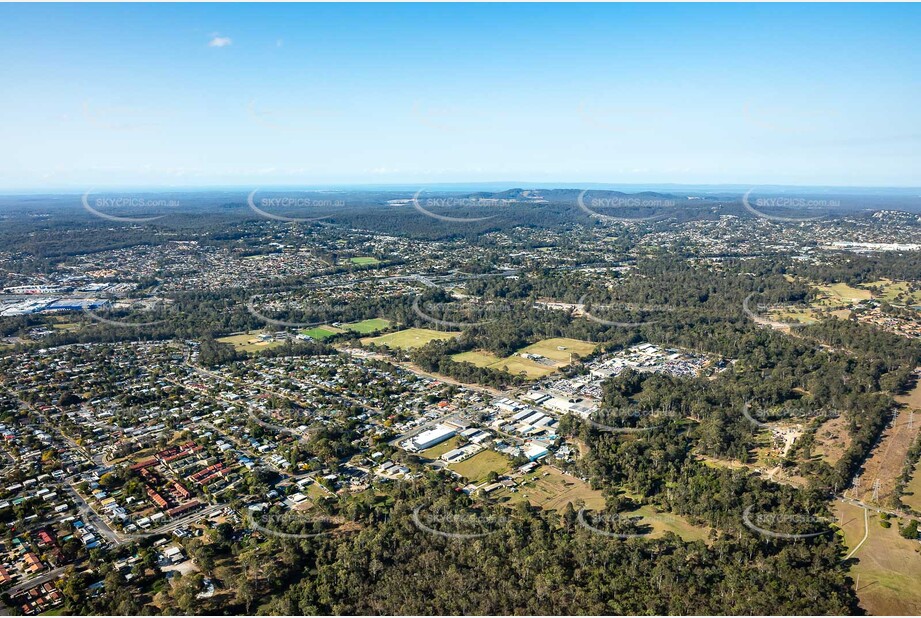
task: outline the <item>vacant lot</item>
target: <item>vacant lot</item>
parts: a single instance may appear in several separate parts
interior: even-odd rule
[[[478,367],[486,367],[494,364],[502,359],[494,354],[484,350],[474,350],[453,355],[451,359],[456,362],[466,362],[474,365]]]
[[[567,503],[572,503],[575,509],[582,503],[587,509],[600,510],[605,507],[605,500],[600,490],[593,490],[589,484],[575,477],[568,475],[548,466],[542,466],[520,479],[517,493],[504,490],[495,494],[499,499],[505,498],[510,504],[526,500],[534,506],[549,510],[562,510]]]
[[[485,450],[462,462],[449,466],[449,468],[474,483],[485,481],[488,474],[493,471],[501,475],[507,473],[511,468],[511,462],[506,456],[491,450]]]
[[[421,328],[410,328],[377,337],[373,337],[365,338],[360,341],[364,344],[373,343],[373,344],[405,349],[420,347],[434,340],[443,340],[452,338],[462,334],[459,332],[443,332]]]
[[[847,430],[847,421],[843,414],[822,423],[816,430],[813,454],[820,457],[828,464],[834,466],[850,445],[851,438]]]
[[[248,333],[243,333],[215,339],[219,342],[231,344],[238,351],[249,353],[280,346],[284,343],[280,341],[261,341],[258,336],[262,333],[258,331],[251,331]]]
[[[538,379],[553,373],[557,370],[556,364],[544,364],[518,356],[513,355],[503,359],[501,359],[488,367],[503,371],[513,375],[519,375],[524,374],[527,379]]]
[[[574,353],[583,356],[590,354],[597,346],[592,343],[574,339],[564,338],[553,338],[540,341],[524,348],[518,351],[520,353],[538,354],[564,365],[568,365],[571,360],[571,354]]]
[[[869,536],[852,557],[853,564],[850,569],[851,577],[856,581],[860,577],[857,593],[862,607],[872,615],[916,615],[921,613],[921,555],[918,551],[919,542],[906,540],[899,535],[895,518],[891,519],[892,525],[888,530],[880,526],[878,514],[871,511],[869,518]],[[845,544],[852,551],[864,537],[864,513],[862,508],[836,501],[832,506],[843,532]]]
[[[457,447],[459,442],[459,438],[455,436],[439,444],[420,452],[421,456],[432,460],[436,460],[443,454]]]
[[[343,327],[351,331],[360,333],[361,334],[369,334],[388,328],[390,325],[390,321],[382,318],[374,318],[354,323],[344,324]]]
[[[652,531],[649,535],[650,538],[660,538],[667,532],[672,532],[687,542],[700,541],[708,541],[710,528],[692,524],[684,518],[674,514],[660,511],[651,505],[643,505],[638,509],[625,514],[629,516],[643,516],[639,523],[651,526]]]
[[[301,334],[308,336],[316,340],[323,340],[337,334],[344,332],[342,329],[329,325],[321,326],[301,331]]]
[[[500,358],[490,352],[478,350],[457,354],[451,358],[457,362],[468,362],[479,367],[486,367],[507,372],[513,375],[524,375],[529,379],[538,379],[551,374],[559,368],[570,364],[572,352],[584,357],[595,349],[596,345],[585,341],[565,338],[554,338],[541,341],[521,349],[514,354],[505,358]],[[547,359],[541,361],[525,358],[521,355],[525,353],[539,355]]]

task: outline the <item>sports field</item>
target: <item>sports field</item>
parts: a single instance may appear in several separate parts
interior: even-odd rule
[[[316,340],[322,340],[337,334],[344,332],[342,329],[328,325],[324,325],[301,331],[301,334],[306,335]]]
[[[348,330],[362,334],[370,334],[388,328],[391,324],[389,320],[378,318],[373,318],[353,323],[343,324],[343,327]]]
[[[409,349],[420,347],[434,340],[443,340],[452,338],[462,334],[459,332],[442,332],[429,329],[419,328],[411,328],[375,337],[367,337],[360,340],[364,344],[374,343],[372,344],[396,348]]]
[[[377,258],[373,257],[354,257],[349,260],[352,264],[363,266],[364,265],[370,265],[379,264],[380,262]]]

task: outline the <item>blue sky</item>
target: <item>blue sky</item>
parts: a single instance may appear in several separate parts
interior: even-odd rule
[[[476,181],[650,183],[728,183],[826,185],[921,186],[921,8],[917,5],[586,5],[524,4],[296,5],[18,5],[0,4],[0,189],[134,185],[155,186],[463,182]]]

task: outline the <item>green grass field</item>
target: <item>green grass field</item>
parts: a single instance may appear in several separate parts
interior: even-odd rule
[[[353,257],[348,260],[353,264],[361,266],[368,265],[372,265],[379,264],[381,261],[374,257]]]
[[[258,339],[259,331],[251,331],[248,333],[233,335],[216,339],[218,342],[231,344],[239,351],[250,353],[283,345],[283,342],[275,341],[263,342]]]
[[[819,306],[829,306],[838,307],[848,305],[854,302],[871,299],[872,295],[870,291],[852,287],[844,283],[837,283],[835,284],[814,286],[824,297],[817,300],[815,304]]]
[[[494,471],[501,475],[507,473],[511,468],[511,462],[506,456],[491,450],[484,450],[462,462],[449,466],[449,468],[474,483],[485,481],[488,474],[492,471]]]
[[[909,283],[904,281],[895,281],[887,279],[883,279],[878,281],[862,284],[861,288],[880,288],[883,293],[874,295],[875,298],[886,301],[893,304],[904,305],[916,305],[921,304],[921,292],[911,292],[909,289]]]
[[[443,332],[420,328],[411,328],[375,337],[364,338],[360,341],[364,344],[372,343],[376,345],[405,349],[417,348],[423,346],[433,340],[443,340],[452,338],[462,334],[459,332]]]
[[[653,531],[649,534],[649,538],[660,538],[667,532],[672,532],[687,542],[700,541],[707,541],[709,537],[709,528],[695,525],[680,516],[666,512],[661,512],[651,505],[644,505],[637,509],[626,514],[630,516],[643,516],[639,523],[651,526]]]
[[[344,324],[343,327],[351,331],[360,333],[361,334],[371,334],[387,328],[391,325],[390,321],[382,318],[374,318],[354,323]]]
[[[453,355],[451,359],[456,362],[466,362],[474,365],[478,367],[487,367],[503,359],[487,351],[481,350],[474,350]]]
[[[518,351],[520,353],[538,354],[567,366],[570,362],[570,355],[573,353],[583,356],[590,354],[597,346],[592,343],[574,339],[566,338],[552,338],[537,342]]]
[[[431,460],[436,460],[443,454],[457,447],[459,442],[459,438],[455,436],[447,440],[430,448],[420,452],[420,455]]]
[[[869,518],[869,533],[866,541],[852,557],[857,561],[850,567],[850,575],[855,580],[860,576],[857,593],[861,605],[871,615],[917,615],[921,613],[921,555],[918,551],[918,542],[901,538],[895,518],[891,518],[892,525],[887,530],[879,524],[879,514],[871,512]],[[843,532],[844,540],[850,551],[862,541],[865,530],[863,509],[857,506],[835,502],[832,507],[837,516],[837,521]]]
[[[528,379],[538,379],[551,374],[559,368],[569,364],[571,352],[584,357],[595,349],[596,345],[592,343],[574,339],[564,338],[552,338],[532,344],[505,358],[500,358],[489,352],[482,350],[469,351],[452,356],[452,360],[459,362],[467,362],[479,367],[487,367],[516,375],[524,374]],[[522,353],[538,354],[550,360],[546,363],[536,361],[522,357]]]
[[[300,331],[302,335],[306,335],[316,340],[322,340],[333,336],[340,333],[344,332],[342,329],[328,325],[324,325],[322,326],[316,327],[309,329]]]
[[[524,374],[527,379],[538,379],[544,377],[553,373],[557,370],[558,366],[554,364],[542,364],[532,360],[515,355],[497,361],[488,367],[499,370],[514,375]]]

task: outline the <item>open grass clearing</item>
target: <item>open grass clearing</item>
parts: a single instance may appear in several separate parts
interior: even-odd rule
[[[236,350],[243,352],[250,353],[283,345],[283,341],[265,341],[258,338],[262,333],[259,331],[249,331],[251,332],[233,335],[216,339],[216,341],[233,345]]]
[[[342,329],[329,325],[320,326],[300,331],[301,334],[308,336],[316,340],[323,340],[345,331]]]
[[[458,435],[453,437],[428,449],[419,452],[420,456],[433,460],[435,460],[445,453],[458,447],[459,441]]]
[[[506,474],[511,468],[511,462],[507,456],[488,449],[478,453],[466,460],[449,466],[449,468],[474,483],[484,482],[491,471],[501,475]]]
[[[389,320],[381,318],[374,318],[352,323],[342,324],[345,329],[362,334],[371,334],[385,329],[389,327],[391,323]]]
[[[349,259],[349,262],[355,265],[363,266],[368,265],[375,265],[381,263],[376,257],[366,256],[360,257],[353,257]]]
[[[502,359],[494,354],[484,350],[473,350],[453,355],[451,359],[456,362],[464,362],[472,364],[478,367],[487,367],[496,363]]]
[[[561,511],[570,502],[576,509],[580,503],[588,509],[601,510],[606,506],[602,491],[592,489],[589,484],[575,477],[548,466],[541,466],[520,478],[516,492],[505,489],[497,491],[494,495],[510,504],[526,501],[533,505],[544,509]]]
[[[361,340],[362,344],[367,344],[372,343],[376,345],[404,349],[409,349],[421,347],[434,340],[443,340],[452,338],[462,334],[459,332],[444,332],[421,328],[411,328],[375,337],[368,337]]]
[[[891,528],[883,528],[879,522],[879,515],[871,510],[869,518],[868,538],[853,556],[849,575],[856,581],[860,577],[857,593],[862,607],[872,615],[921,615],[921,546],[918,542],[905,539],[900,536],[896,518],[891,519]],[[849,550],[855,549],[864,537],[864,513],[861,507],[835,501],[832,507],[843,533],[844,540]]]

